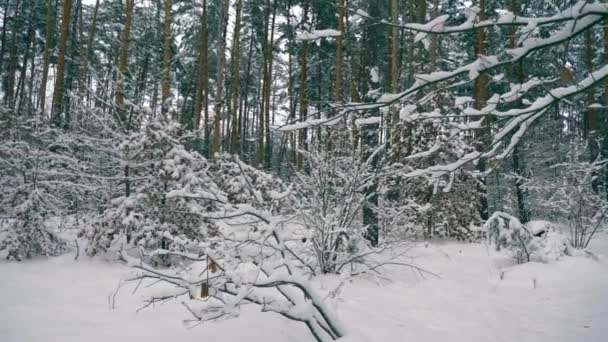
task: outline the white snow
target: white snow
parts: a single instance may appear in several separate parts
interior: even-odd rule
[[[324,38],[328,38],[337,37],[341,35],[341,32],[337,30],[333,29],[323,29],[321,30],[314,30],[311,32],[301,32],[297,34],[296,35],[296,39],[302,41],[312,40],[312,41]]]
[[[340,289],[337,301],[326,299],[329,307],[335,310],[350,333],[343,341],[391,342],[404,341],[512,341],[549,342],[572,341],[601,342],[608,336],[608,236],[602,233],[590,248],[598,260],[586,257],[564,257],[551,264],[533,263],[514,265],[482,244],[449,243],[421,245],[408,251],[413,263],[440,276],[422,275],[411,269],[393,266],[384,270],[382,276],[347,281]],[[76,263],[70,254],[61,257],[14,263],[0,262],[0,341],[5,342],[77,342],[144,341],[148,342],[191,341],[305,342],[313,339],[302,324],[290,321],[271,313],[262,313],[255,306],[247,307],[236,319],[204,324],[188,330],[181,321],[190,317],[178,302],[169,302],[135,313],[141,305],[142,292],[150,291],[142,286],[138,292],[131,294],[134,284],[126,285],[116,296],[114,310],[109,305],[119,280],[132,271],[122,265],[81,256]],[[334,288],[341,280],[335,276],[316,280],[313,284],[327,290]]]
[[[360,126],[371,125],[380,123],[381,119],[380,117],[370,117],[368,118],[360,118],[355,120],[355,125]]]

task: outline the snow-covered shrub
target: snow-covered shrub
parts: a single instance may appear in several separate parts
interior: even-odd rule
[[[258,208],[267,208],[276,213],[293,211],[293,195],[281,181],[271,175],[252,168],[228,157],[223,157],[216,160],[208,160],[196,152],[186,150],[182,142],[186,140],[178,124],[169,120],[156,120],[146,124],[140,132],[133,133],[118,145],[124,168],[117,176],[126,189],[123,195],[112,200],[110,207],[100,214],[93,224],[81,232],[90,242],[87,251],[90,255],[122,248],[136,248],[148,251],[159,249],[178,252],[184,252],[218,234],[218,227],[215,220],[210,219],[206,214],[230,209],[234,205],[243,204]],[[170,260],[163,256],[154,256],[152,263],[170,264]]]
[[[227,207],[217,212],[210,212],[206,215],[218,220],[218,235],[198,244],[197,248],[186,252],[181,252],[158,249],[135,258],[127,253],[121,253],[122,258],[138,271],[127,280],[136,281],[149,278],[157,284],[169,285],[161,288],[146,299],[145,306],[177,298],[196,321],[205,322],[237,317],[242,306],[250,304],[259,305],[263,312],[274,312],[292,320],[304,323],[317,341],[332,341],[347,334],[329,305],[325,291],[321,291],[310,281],[313,274],[305,255],[299,254],[302,239],[295,238],[298,234],[285,218],[272,216],[270,212],[256,209],[249,205],[236,205]],[[145,261],[156,256],[170,256],[180,260],[179,266],[161,269]],[[251,224],[252,219],[258,223]]]
[[[597,180],[598,175],[602,174],[607,166],[608,160],[598,158],[589,162],[585,142],[575,141],[571,145],[563,161],[551,166],[551,171],[558,177],[532,177],[526,181],[525,186],[536,198],[537,203],[554,221],[567,222],[570,232],[570,243],[573,248],[585,249],[597,232],[601,229],[608,218],[608,201],[605,196],[604,189],[594,189],[593,185]]]
[[[0,239],[0,250],[2,257],[18,261],[36,256],[55,256],[63,253],[66,249],[66,244],[56,234],[45,225],[46,216],[44,193],[38,189],[32,189],[30,193],[24,194],[24,198],[20,202],[13,210],[13,218],[7,226],[6,234]]]
[[[545,221],[533,221],[527,224],[523,224],[515,217],[509,214],[502,212],[495,212],[488,220],[485,225],[487,231],[488,241],[497,251],[506,250],[510,252],[512,256],[518,263],[522,263],[531,261],[552,262],[557,260],[568,253],[568,238],[556,229],[552,224]]]
[[[125,185],[125,195],[112,199],[110,207],[101,214],[92,226],[82,232],[90,242],[87,251],[90,255],[108,250],[112,244],[124,237],[125,248],[135,246],[151,250],[158,248],[171,249],[175,248],[182,249],[181,245],[170,243],[166,236],[178,237],[193,243],[206,237],[214,227],[212,223],[199,217],[202,212],[218,210],[218,203],[226,203],[226,196],[217,187],[212,178],[206,171],[209,166],[207,160],[195,152],[187,152],[179,140],[179,125],[173,122],[154,121],[147,124],[141,131],[130,136],[119,145],[125,166],[122,181]]]
[[[293,195],[290,188],[282,181],[278,178],[268,173],[250,166],[240,161],[237,156],[221,155],[209,162],[208,172],[212,176],[218,187],[224,191],[229,201],[236,204],[250,204],[257,208],[263,208],[268,209],[274,213],[292,213],[295,209],[295,205]]]
[[[495,247],[497,251],[508,250],[518,263],[529,262],[531,253],[531,247],[536,247],[531,242],[533,238],[532,234],[526,229],[516,217],[503,212],[495,212],[490,216],[485,225],[487,234],[488,242]]]
[[[363,224],[361,211],[366,199],[361,190],[374,174],[369,173],[368,165],[356,158],[356,154],[344,155],[334,152],[324,152],[319,154],[309,153],[306,158],[310,171],[297,174],[296,180],[301,209],[299,219],[310,235],[306,241],[308,257],[315,261],[315,267],[322,273],[337,273],[349,263],[361,261],[357,256],[367,251],[366,228]]]
[[[97,138],[93,135],[82,134],[76,128],[70,132],[59,129],[48,128],[48,124],[37,120],[12,120],[9,127],[7,122],[1,122],[3,134],[0,138],[0,185],[0,216],[10,218],[11,222],[0,237],[0,251],[6,257],[18,260],[40,255],[45,256],[57,255],[65,250],[65,243],[46,227],[45,221],[54,216],[63,216],[75,212],[86,213],[97,209],[99,203],[95,202],[106,192],[106,182],[93,171],[97,167],[91,159],[84,156],[84,151],[89,152],[96,148],[103,149],[106,141]]]

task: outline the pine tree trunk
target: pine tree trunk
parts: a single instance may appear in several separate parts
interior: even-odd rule
[[[479,202],[479,212],[481,220],[487,220],[489,216],[488,202],[486,185],[487,181],[483,174],[486,170],[486,160],[482,157],[478,162],[477,169],[482,176],[479,181],[478,190],[480,195]],[[474,108],[479,110],[485,107],[488,96],[488,75],[483,71],[474,81],[473,88]],[[478,59],[486,54],[486,36],[484,28],[477,29],[474,54]],[[490,133],[488,128],[480,131],[478,146],[477,147],[478,151],[482,151],[489,146]],[[479,6],[480,10],[478,20],[486,20],[486,0],[479,0]],[[483,123],[488,127],[490,123],[486,119]]]
[[[308,113],[308,81],[307,83],[308,75],[307,61],[308,55],[308,41],[304,40],[302,43],[298,58],[300,72],[299,89],[299,117],[300,121],[306,120]],[[306,151],[308,147],[308,132],[306,128],[304,128],[299,131],[298,147],[302,151]],[[297,156],[297,168],[302,171],[304,164],[304,154],[301,152]],[[306,1],[303,13],[302,23],[306,23],[308,19],[308,3]]]
[[[66,60],[65,87],[64,94],[67,90],[69,94],[73,89],[73,83],[75,76],[78,77],[78,74],[75,61],[77,53],[77,46],[81,43],[77,35],[79,19],[78,13],[72,19],[73,20],[70,24],[70,36],[68,39],[71,43],[69,47],[70,49],[69,54],[70,58]],[[67,96],[64,100],[64,106],[63,110],[64,114],[64,120],[63,125],[64,129],[68,129],[71,125],[72,121],[71,110],[70,112],[72,96]],[[82,0],[77,0],[76,5],[76,14],[82,5]]]
[[[266,135],[265,132],[266,127],[265,123],[266,105],[266,92],[268,68],[268,60],[267,62],[269,43],[269,38],[270,6],[270,0],[267,0],[264,9],[264,18],[263,23],[264,27],[263,31],[262,54],[263,60],[262,67],[261,90],[261,96],[260,109],[258,117],[259,122],[258,137],[257,162],[258,165],[262,165],[265,160],[265,144],[264,139]]]
[[[248,51],[248,56],[245,79],[245,95],[243,98],[243,104],[241,105],[242,113],[240,121],[239,131],[239,135],[241,139],[241,149],[248,150],[248,148],[245,144],[246,137],[251,136],[248,134],[249,120],[249,109],[250,111],[249,101],[247,101],[247,97],[251,76],[251,70],[253,58],[254,50],[254,40],[255,36],[252,28],[250,34],[250,39]],[[252,126],[255,126],[255,120],[253,120]],[[244,156],[248,155],[245,152]]]
[[[238,127],[239,125],[238,108],[240,96],[239,95],[240,71],[240,38],[241,22],[242,0],[236,0],[236,6],[235,23],[234,30],[232,52],[232,84],[230,110],[230,114],[232,118],[230,139],[231,143],[230,152],[240,154],[240,146],[239,144],[240,140],[238,134],[239,132]]]
[[[85,51],[82,57],[81,72],[80,78],[82,83],[82,87],[85,88],[89,86],[88,77],[89,61],[92,57],[93,47],[95,40],[97,22],[100,0],[96,0],[93,10],[92,19]],[[85,90],[81,89],[81,94]],[[87,101],[89,96],[87,95]]]
[[[45,44],[43,60],[43,67],[42,76],[39,93],[39,97],[38,106],[43,114],[45,109],[46,101],[46,88],[48,80],[48,76],[51,58],[51,54],[53,49],[54,43],[53,39],[54,35],[55,9],[53,2],[53,0],[48,0],[47,3],[46,29],[45,36]]]
[[[200,119],[203,103],[203,96],[206,91],[203,87],[205,83],[205,79],[208,78],[208,72],[206,68],[207,60],[207,53],[208,49],[207,44],[207,0],[203,0],[203,12],[201,18],[201,27],[200,31],[201,39],[199,50],[199,60],[198,77],[194,108],[192,126],[194,130],[198,130],[200,127]]]
[[[221,123],[224,97],[225,75],[225,66],[226,58],[225,53],[228,21],[229,17],[229,1],[225,1],[223,4],[220,18],[220,27],[218,41],[219,46],[218,51],[217,84],[217,89],[214,110],[214,114],[213,135],[211,155],[214,157],[219,154],[221,145],[221,126],[220,128]]]
[[[117,85],[116,104],[121,122],[123,126],[126,130],[130,130],[127,126],[127,111],[124,107],[125,89],[125,79],[127,72],[129,53],[130,33],[132,24],[135,0],[127,0],[126,5],[126,15],[124,27],[122,34],[121,40],[120,59],[118,80]]]
[[[62,10],[61,32],[59,49],[57,63],[57,68],[54,93],[53,98],[53,107],[51,119],[51,123],[56,126],[61,126],[62,122],[62,117],[64,94],[64,83],[66,59],[65,57],[66,53],[70,24],[71,0],[64,0]]]
[[[605,20],[603,30],[603,61],[604,65],[608,65],[608,20]],[[602,131],[603,129],[603,134],[602,155],[607,157],[608,153],[608,118],[604,117]],[[608,198],[608,168],[604,166],[604,173],[603,177],[598,177],[598,187],[603,185],[605,193],[607,200]],[[608,78],[605,78],[603,85],[603,100],[604,106],[608,107]],[[607,110],[608,109],[604,109],[604,116],[608,115]]]
[[[526,223],[529,221],[530,217],[526,202],[526,192],[524,188],[523,181],[524,172],[523,159],[518,145],[516,145],[513,150],[512,155],[512,160],[513,168],[517,176],[515,183],[515,187],[519,216],[519,218],[522,223]],[[523,64],[521,61],[511,66],[511,79],[513,84],[520,84],[524,82],[524,73]],[[512,50],[517,47],[517,27],[512,27],[509,45]],[[511,0],[511,10],[514,15],[519,15],[518,4],[517,0]],[[518,101],[517,105],[521,104]]]
[[[270,116],[271,100],[273,80],[273,58],[274,36],[275,31],[276,9],[277,11],[276,1],[273,1],[273,7],[270,28],[269,41],[267,47],[267,55],[265,59],[267,64],[266,75],[266,85],[264,117],[265,149],[264,157],[264,162],[266,169],[270,170],[272,157],[272,139],[270,127]],[[270,6],[270,0],[268,4]]]
[[[170,93],[171,49],[171,44],[172,40],[171,33],[171,20],[172,0],[165,0],[164,5],[164,20],[163,43],[163,66],[161,90],[161,112],[165,118],[168,118],[169,110],[171,106],[170,99],[171,95]]]
[[[2,76],[3,65],[4,57],[6,46],[6,35],[8,23],[8,13],[9,15],[11,1],[9,0],[5,0],[3,17],[2,24],[2,31],[0,35],[0,76]],[[49,0],[50,3],[53,0]]]
[[[389,91],[395,94],[398,90],[399,68],[399,30],[398,26],[399,12],[399,0],[391,0],[391,4],[390,8],[391,12],[391,21],[394,25],[390,28],[389,47],[390,54],[389,58],[390,64],[388,81],[389,79]],[[395,108],[391,108],[390,115],[387,116],[387,141],[389,142],[390,160],[393,162],[397,162],[400,157],[400,152],[399,139],[400,135],[398,110]],[[398,195],[398,191],[393,191],[393,196],[389,197],[394,197]]]
[[[437,59],[439,46],[439,42],[440,36],[437,34],[435,34],[430,36],[429,61],[430,59],[431,72],[438,70]],[[431,19],[436,19],[439,15],[439,0],[432,0],[432,4]]]
[[[342,88],[343,66],[343,42],[344,28],[345,4],[345,0],[339,0],[338,28],[337,28],[340,33],[337,39],[336,58],[336,70],[335,93],[336,101],[340,101],[342,96]]]
[[[18,84],[18,90],[16,94],[19,100],[17,106],[18,109],[17,112],[22,112],[25,99],[26,90],[25,89],[25,83],[27,71],[27,67],[30,60],[31,59],[32,66],[35,62],[35,41],[34,43],[35,37],[34,23],[35,21],[35,6],[31,10],[31,16],[28,30],[28,34],[25,46],[26,46],[26,50],[24,56]]]
[[[18,2],[16,6],[13,22],[13,31],[10,38],[9,57],[9,62],[6,74],[3,81],[4,85],[4,91],[5,103],[9,108],[13,109],[15,104],[15,81],[18,65],[18,52],[17,35],[21,29],[20,24],[22,21],[17,19],[20,15],[20,8],[22,12],[25,3],[20,3]]]

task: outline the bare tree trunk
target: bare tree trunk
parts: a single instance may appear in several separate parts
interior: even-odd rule
[[[265,130],[266,126],[264,122],[266,109],[266,91],[268,67],[267,58],[268,54],[267,51],[269,43],[268,41],[269,33],[270,11],[270,1],[267,0],[264,8],[264,16],[263,23],[264,27],[263,32],[262,53],[263,61],[262,66],[261,89],[261,96],[260,109],[258,117],[259,122],[258,137],[257,164],[262,165],[265,159],[265,145],[264,141],[265,135]]]
[[[276,1],[273,1],[273,5],[272,16],[269,29],[270,31],[266,54],[267,54],[265,59],[267,64],[266,75],[266,80],[265,82],[266,86],[264,114],[265,152],[264,164],[267,169],[271,169],[272,151],[272,139],[270,127],[270,115],[271,101],[273,78],[272,79],[273,71],[273,58],[274,36],[277,5],[276,7]],[[270,1],[268,1],[268,5],[270,6]]]
[[[2,67],[3,65],[4,57],[6,46],[6,31],[8,23],[8,16],[10,9],[11,0],[5,0],[3,17],[2,26],[2,32],[0,35],[0,45],[1,43],[0,52],[0,77],[1,75]],[[53,0],[49,0],[49,4],[51,1]]]
[[[10,108],[14,108],[15,102],[15,81],[18,65],[18,53],[17,34],[21,29],[20,25],[21,21],[17,19],[20,14],[20,8],[22,12],[25,3],[20,3],[18,2],[16,6],[13,22],[13,31],[10,38],[9,57],[9,61],[7,73],[3,81],[5,94],[5,104]]]
[[[79,18],[78,13],[72,18],[73,22],[70,25],[70,34],[68,40],[71,41],[69,54],[70,58],[66,60],[65,86],[66,92],[71,92],[73,89],[73,85],[74,75],[79,74],[74,69],[75,63],[74,63],[77,53],[76,48],[80,42],[77,36]],[[68,96],[64,98],[64,118],[63,125],[64,129],[69,128],[72,122],[72,118],[70,109],[72,97]],[[79,11],[82,5],[82,0],[77,0],[76,4],[76,14]]]
[[[430,37],[431,41],[430,42],[429,57],[432,73],[438,69],[437,60],[439,46],[439,42],[440,36],[436,34]],[[432,0],[432,8],[431,15],[432,19],[438,18],[439,14],[439,0]]]
[[[345,4],[345,0],[339,0],[338,28],[340,34],[337,39],[336,58],[336,72],[335,91],[336,101],[340,101],[342,94],[342,88],[343,66],[343,42],[344,28]]]
[[[249,120],[249,108],[250,110],[249,102],[247,97],[251,76],[252,57],[254,53],[254,49],[253,45],[255,36],[252,28],[249,46],[248,51],[248,58],[245,78],[245,95],[243,99],[243,104],[241,105],[242,113],[240,120],[239,133],[238,133],[241,139],[241,149],[245,148],[247,151],[247,147],[245,144],[245,140],[246,136],[249,136],[248,132]],[[255,126],[255,120],[253,120],[251,127]]]
[[[299,90],[299,120],[304,121],[308,115],[308,88],[307,76],[308,70],[307,62],[308,54],[308,41],[302,41],[302,46],[299,52],[299,57],[298,59],[300,71]],[[303,128],[299,132],[298,146],[301,151],[305,151],[308,147],[308,143],[307,139],[308,135],[307,129]],[[298,153],[297,158],[297,168],[301,171],[304,165],[304,153]],[[306,2],[303,12],[302,23],[306,23],[308,19],[308,2]]]
[[[605,20],[603,28],[603,56],[602,58],[604,65],[608,65],[608,20]],[[604,156],[608,155],[608,119],[604,118],[602,126],[603,134],[602,155]],[[597,186],[598,188],[603,186],[607,200],[608,198],[608,168],[604,167],[603,175],[600,175],[597,180]],[[604,106],[608,106],[608,78],[604,79],[603,90],[602,98],[604,103]],[[606,115],[606,108],[604,111],[604,115]]]
[[[192,126],[194,130],[198,130],[200,126],[200,116],[203,104],[203,96],[206,91],[203,87],[208,76],[207,66],[206,68],[207,60],[208,43],[207,40],[207,0],[203,0],[203,12],[201,18],[201,31],[200,29],[201,41],[199,51],[199,65],[197,87],[195,98],[194,111],[192,116],[193,120]],[[206,122],[205,123],[205,130],[207,129]]]
[[[487,181],[483,174],[486,170],[486,161],[482,157],[477,164],[477,169],[482,175],[479,181],[478,189],[480,194],[479,207],[480,219],[487,220],[489,216],[488,202],[486,185]],[[479,110],[485,107],[488,96],[488,75],[483,71],[474,81],[473,88],[474,107]],[[486,54],[486,38],[485,29],[477,29],[474,55],[478,58]],[[478,151],[482,151],[489,146],[490,133],[488,128],[480,131],[479,141],[477,147]],[[478,20],[486,20],[486,0],[479,0],[479,6],[480,10]],[[486,118],[484,124],[489,128],[489,123]]]
[[[232,54],[232,83],[230,111],[232,118],[231,134],[230,135],[231,147],[230,149],[232,153],[240,153],[239,137],[238,135],[239,131],[238,128],[239,124],[238,111],[239,100],[240,66],[240,38],[241,22],[242,0],[236,0],[236,6],[235,23],[233,39]]]
[[[64,0],[63,4],[60,41],[57,63],[57,68],[53,101],[53,107],[51,119],[51,123],[56,126],[60,126],[62,123],[61,115],[63,110],[64,90],[65,67],[66,61],[65,57],[70,25],[71,0]]]
[[[92,20],[85,52],[82,57],[81,72],[80,78],[83,83],[82,86],[85,87],[89,86],[88,79],[88,70],[89,66],[88,63],[92,56],[93,46],[96,33],[97,20],[100,0],[96,0],[96,2],[93,11]],[[83,89],[80,90],[83,92]]]
[[[515,181],[515,188],[518,208],[519,218],[522,223],[528,223],[530,216],[526,203],[526,192],[523,185],[524,168],[523,163],[523,158],[521,155],[520,150],[518,145],[516,145],[513,150],[512,155],[512,162],[514,171],[517,175],[517,179]],[[512,83],[523,83],[525,75],[524,74],[523,63],[520,61],[510,67]],[[512,49],[516,48],[517,44],[517,27],[512,27],[510,36],[509,47]],[[519,15],[518,2],[517,0],[511,0],[511,10],[514,15]],[[520,105],[519,101],[516,105]]]
[[[44,116],[44,110],[46,103],[46,85],[48,81],[49,71],[49,67],[51,63],[51,54],[53,51],[53,47],[55,43],[53,39],[55,28],[55,7],[53,4],[53,0],[47,0],[46,5],[47,6],[46,13],[46,32],[44,46],[44,54],[42,68],[42,79],[40,82],[40,93],[38,99],[38,107]]]
[[[218,40],[219,45],[218,52],[217,85],[217,89],[215,102],[215,106],[212,147],[211,153],[213,157],[219,154],[221,145],[221,139],[220,135],[221,131],[222,107],[224,99],[225,66],[226,58],[225,54],[227,30],[229,15],[228,11],[229,9],[229,1],[225,1],[222,7],[220,19],[220,26]]]
[[[170,100],[170,93],[171,49],[171,20],[172,0],[165,0],[164,5],[164,16],[163,53],[163,67],[161,88],[161,112],[166,119],[168,114],[171,105]]]
[[[125,79],[127,71],[129,51],[130,35],[134,10],[135,0],[127,0],[126,5],[126,15],[124,29],[122,33],[121,42],[120,59],[118,80],[117,84],[116,105],[118,109],[120,119],[125,129],[128,130],[127,123],[127,112],[124,107],[125,89]]]
[[[29,25],[28,32],[27,40],[25,45],[26,49],[19,78],[16,96],[19,94],[18,98],[19,100],[17,106],[18,110],[17,113],[22,111],[25,98],[25,83],[28,63],[31,58],[31,65],[35,64],[35,31],[34,27],[35,17],[35,5],[31,10],[31,16]]]
[[[391,0],[390,9],[392,26],[389,31],[390,35],[389,40],[389,50],[390,54],[389,58],[390,64],[388,81],[389,79],[389,91],[393,93],[397,93],[399,74],[399,29],[398,25],[399,13],[399,0]],[[393,162],[397,162],[400,157],[400,153],[399,138],[401,134],[399,127],[399,121],[398,110],[395,108],[391,108],[390,115],[387,116],[387,140],[389,144],[389,159]],[[398,195],[398,190],[393,193]]]

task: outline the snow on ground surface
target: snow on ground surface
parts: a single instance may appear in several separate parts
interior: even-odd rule
[[[416,247],[408,253],[416,264],[442,277],[424,276],[407,268],[390,268],[384,275],[392,280],[381,277],[355,280],[343,286],[337,302],[333,305],[344,324],[359,336],[348,341],[481,341],[504,342],[608,341],[608,235],[604,234],[590,246],[598,260],[586,257],[566,257],[553,264],[531,263],[517,266],[497,257],[482,244],[433,243]],[[303,325],[269,313],[261,313],[253,306],[245,309],[238,318],[217,323],[208,323],[188,330],[181,322],[189,316],[177,302],[171,302],[135,313],[140,304],[141,293],[131,294],[132,287],[123,288],[116,297],[114,309],[110,309],[108,298],[114,291],[120,278],[129,272],[125,266],[96,259],[92,260],[83,257],[76,263],[71,255],[17,263],[0,262],[0,342],[79,342],[144,341],[201,342],[244,341],[251,342],[313,341]],[[336,279],[327,279],[318,283],[327,289]]]

